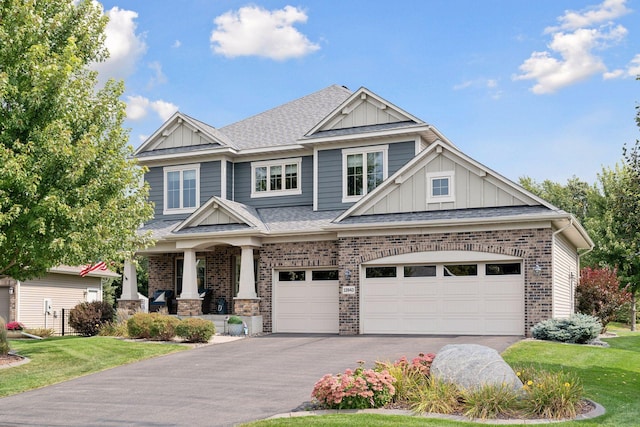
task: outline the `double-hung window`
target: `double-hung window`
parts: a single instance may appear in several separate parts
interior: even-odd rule
[[[199,207],[199,183],[200,167],[198,163],[194,165],[187,165],[167,167],[164,168],[164,214],[171,214],[188,213],[192,212]]]
[[[356,201],[373,190],[387,178],[387,159],[388,145],[365,148],[346,149],[342,151],[343,155],[343,202],[351,202]]]
[[[301,194],[301,158],[294,158],[274,161],[252,162],[252,186],[251,197],[262,197],[282,195],[294,195]]]

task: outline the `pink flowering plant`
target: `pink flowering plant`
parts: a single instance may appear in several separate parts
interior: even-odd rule
[[[24,329],[24,325],[19,322],[14,321],[6,324],[6,329],[12,331],[20,331]]]
[[[331,409],[359,409],[383,407],[391,401],[395,392],[394,383],[395,379],[385,370],[379,371],[372,369],[364,369],[364,361],[359,361],[359,367],[354,370],[346,369],[344,373],[335,375],[328,374],[323,377],[315,384],[312,395],[321,406]]]
[[[436,355],[432,353],[419,353],[419,355],[410,361],[404,356],[394,362],[376,362],[376,371],[387,370],[394,379],[394,384],[396,392],[393,397],[393,401],[399,403],[408,401],[415,390],[425,387],[429,378],[431,365]]]
[[[394,362],[393,366],[400,368],[405,372],[410,371],[414,371],[425,376],[429,376],[430,372],[430,368],[433,361],[436,355],[433,353],[423,354],[425,353],[419,353],[418,357],[413,358],[411,362],[404,356]]]

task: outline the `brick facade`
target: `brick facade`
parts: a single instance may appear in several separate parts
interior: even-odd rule
[[[350,285],[356,287],[356,294],[339,296],[339,334],[344,335],[358,334],[360,321],[359,302],[360,265],[376,259],[415,252],[438,251],[474,251],[512,256],[523,259],[525,306],[525,335],[536,322],[552,317],[552,230],[548,228],[490,231],[456,232],[427,234],[384,236],[344,237],[337,240],[268,244],[255,251],[255,255],[259,256],[258,271],[256,276],[259,300],[233,300],[233,289],[235,256],[240,255],[240,248],[230,247],[217,247],[211,252],[198,253],[198,256],[206,256],[207,273],[207,287],[213,290],[213,301],[220,296],[225,297],[230,308],[233,304],[234,314],[263,316],[263,328],[265,332],[272,332],[273,292],[273,270],[285,268],[320,268],[333,267],[339,269],[339,286]],[[173,289],[175,257],[181,254],[167,254],[149,257],[149,289],[150,295],[156,289]],[[535,276],[531,270],[536,263],[542,267],[542,274]],[[352,272],[348,283],[344,274],[347,269]]]

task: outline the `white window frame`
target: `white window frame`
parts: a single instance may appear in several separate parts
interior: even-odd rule
[[[302,194],[302,157],[277,160],[261,161],[251,163],[251,198],[298,195]],[[286,165],[296,165],[297,171],[297,188],[291,189],[284,188],[286,179]],[[282,189],[278,190],[272,190],[270,187],[271,182],[270,177],[270,168],[281,166],[282,176]],[[256,168],[267,167],[267,191],[256,191]]]
[[[427,190],[427,203],[434,203],[455,202],[455,182],[454,178],[455,172],[453,171],[443,171],[441,172],[431,172],[426,174],[428,187]],[[438,179],[447,179],[448,181],[449,195],[433,195],[433,181]]]
[[[163,170],[164,188],[163,195],[164,202],[163,211],[164,215],[191,213],[195,211],[200,205],[200,164],[190,164],[188,165],[172,166],[164,167]],[[190,170],[195,170],[196,178],[196,189],[195,206],[191,207],[184,207],[183,200],[183,173]],[[180,172],[180,208],[168,208],[168,172]]]
[[[383,162],[382,160],[383,172],[383,181],[387,179],[388,175],[388,145],[376,145],[378,146],[350,148],[342,150],[342,203],[347,203],[356,202],[369,193],[368,189],[366,185],[366,174],[367,167],[366,158],[368,153],[382,152]],[[363,154],[363,178],[365,182],[363,182],[363,195],[348,195],[347,168],[348,170],[347,157],[356,154]]]

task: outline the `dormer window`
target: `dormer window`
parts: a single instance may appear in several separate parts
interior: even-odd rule
[[[164,215],[170,214],[191,213],[199,206],[199,186],[200,164],[173,166],[164,168]]]
[[[364,148],[346,149],[342,151],[343,155],[343,203],[354,202],[370,192],[383,182],[387,177],[387,156],[388,146],[379,146]]]
[[[301,158],[294,158],[274,161],[252,162],[252,185],[251,198],[262,197],[288,195],[297,195],[302,193],[300,180],[301,174]]]
[[[455,202],[454,187],[454,171],[441,172],[427,173],[428,188],[427,199],[428,203]]]

